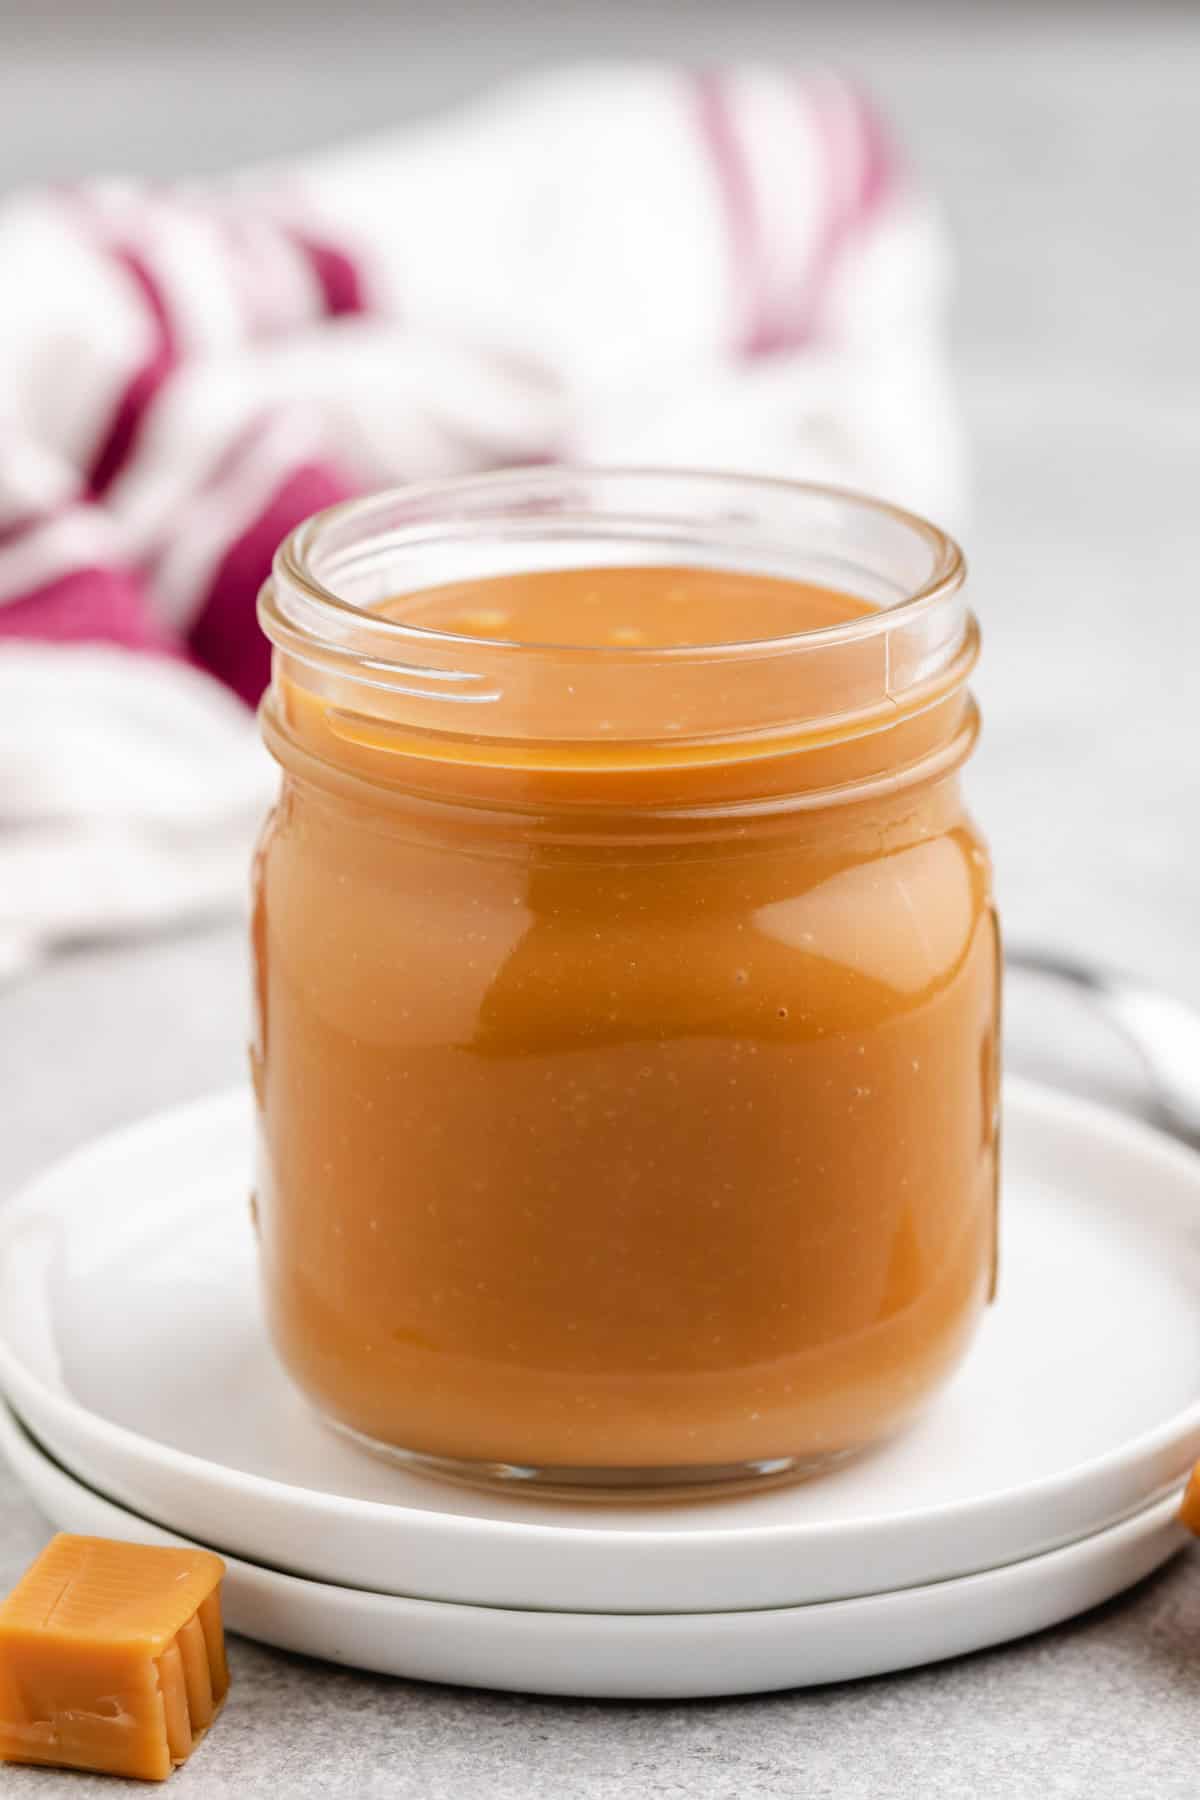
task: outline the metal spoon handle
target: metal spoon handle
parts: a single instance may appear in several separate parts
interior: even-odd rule
[[[1009,965],[1064,980],[1090,996],[1141,1057],[1165,1115],[1178,1134],[1200,1144],[1200,1012],[1138,977],[1033,946],[1015,946],[1005,952]]]

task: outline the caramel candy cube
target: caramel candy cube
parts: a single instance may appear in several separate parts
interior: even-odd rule
[[[228,1686],[219,1590],[225,1570],[221,1558],[209,1552],[59,1534],[47,1546],[0,1608],[0,1760],[67,1767],[154,1780],[164,1780],[190,1753],[223,1702]]]
[[[1200,1537],[1200,1463],[1193,1470],[1186,1488],[1179,1516],[1182,1524],[1194,1534]]]

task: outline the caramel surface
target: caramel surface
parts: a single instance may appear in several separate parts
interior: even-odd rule
[[[555,1468],[721,1467],[779,1457],[819,1458],[871,1442],[910,1415],[958,1362],[988,1291],[994,1256],[997,956],[987,857],[961,803],[952,747],[970,727],[965,695],[950,691],[875,732],[841,740],[836,729],[778,747],[661,742],[674,697],[667,665],[638,744],[537,746],[518,759],[467,737],[436,746],[366,722],[283,680],[264,717],[286,779],[256,863],[255,920],[259,1020],[254,1059],[264,1151],[258,1204],[265,1294],[274,1340],[291,1374],[325,1412],[370,1438],[435,1457]],[[765,577],[653,568],[587,570],[455,584],[391,605],[406,621],[500,642],[634,648],[756,640],[841,624],[871,610],[852,596]],[[865,780],[861,799],[823,792]],[[764,661],[736,679],[777,679]],[[924,756],[933,774],[896,774]]]

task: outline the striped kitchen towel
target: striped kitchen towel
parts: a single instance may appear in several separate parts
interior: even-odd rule
[[[0,967],[22,968],[57,941],[153,926],[236,903],[249,838],[269,785],[248,710],[268,677],[268,650],[254,622],[254,598],[278,538],[310,511],[361,488],[535,460],[704,464],[833,480],[879,492],[953,522],[961,500],[961,459],[945,361],[946,250],[937,219],[864,94],[837,75],[748,67],[710,73],[640,66],[542,75],[434,123],[202,187],[105,180],[12,196],[0,209]]]

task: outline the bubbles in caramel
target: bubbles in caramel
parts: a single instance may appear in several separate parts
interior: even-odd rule
[[[930,527],[872,503],[784,484],[539,471],[376,500],[311,524],[283,553],[262,610],[277,653],[263,724],[284,779],[256,861],[260,1260],[270,1329],[289,1373],[327,1418],[381,1448],[467,1474],[619,1489],[759,1477],[816,1467],[899,1428],[947,1378],[967,1346],[994,1277],[998,964],[987,855],[960,799],[959,770],[977,728],[965,681],[977,647],[955,548]],[[645,484],[692,555],[667,554],[619,485]],[[560,544],[566,492],[575,547],[570,567]],[[791,522],[782,557],[771,532]]]

